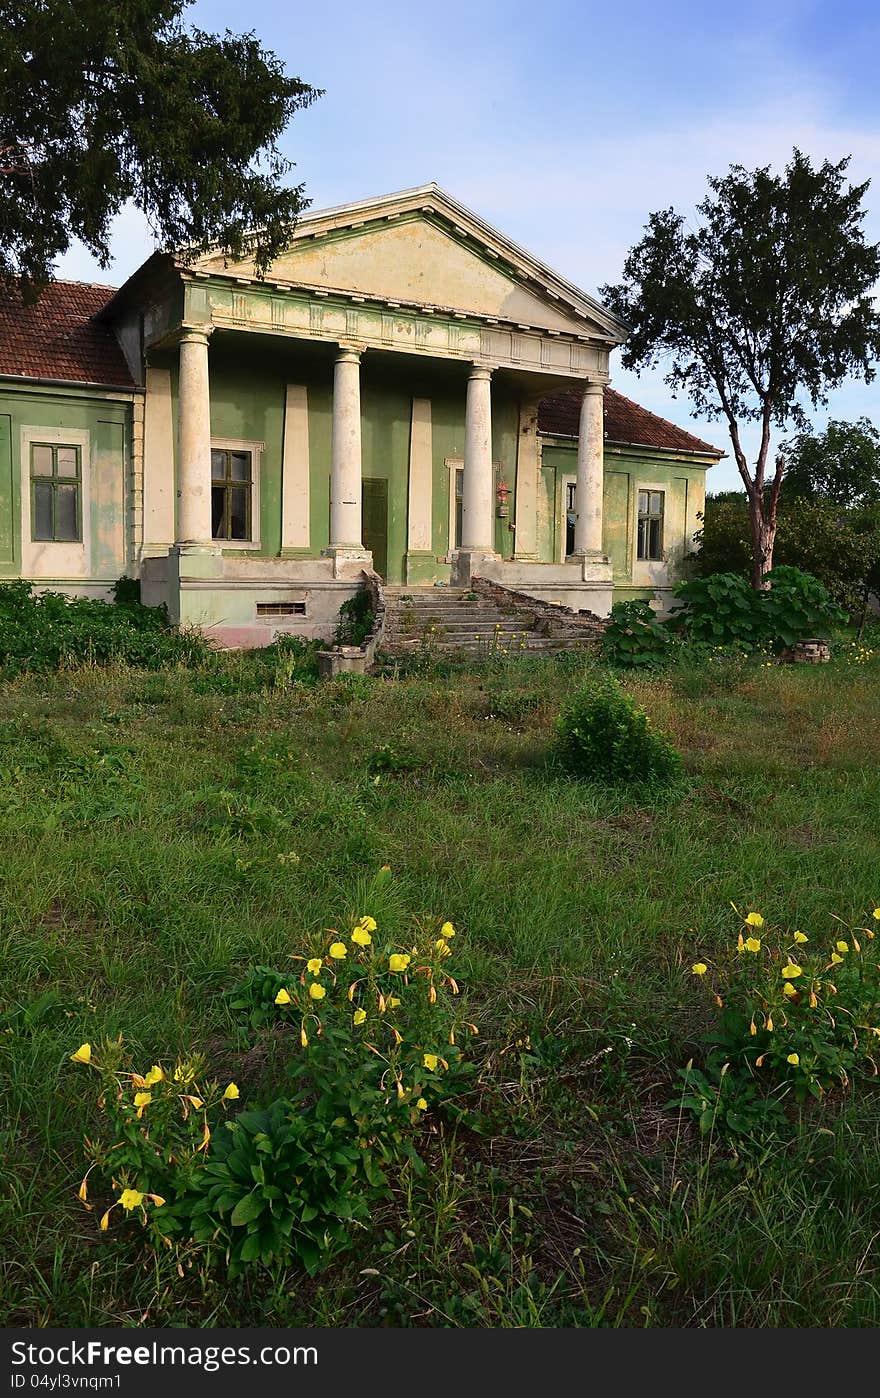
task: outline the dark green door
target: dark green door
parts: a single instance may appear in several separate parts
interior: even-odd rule
[[[363,541],[365,548],[372,551],[374,569],[384,579],[387,575],[388,521],[388,481],[383,478],[364,478],[362,482],[362,519]]]

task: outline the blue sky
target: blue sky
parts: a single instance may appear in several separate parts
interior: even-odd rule
[[[315,208],[435,181],[588,292],[619,277],[626,251],[638,239],[649,212],[672,205],[687,215],[705,192],[706,174],[724,173],[731,162],[782,167],[796,144],[817,160],[852,155],[851,179],[870,180],[866,231],[880,241],[880,6],[876,0],[743,0],[736,5],[636,0],[531,3],[451,0],[429,5],[386,0],[380,6],[349,0],[309,6],[274,0],[198,0],[188,14],[202,29],[251,29],[298,75],[326,93],[290,125],[282,144]],[[152,250],[141,216],[131,209],[121,216],[114,231],[112,268],[103,270],[80,248],[70,250],[58,268],[60,276],[119,282]],[[645,405],[727,448],[724,424],[691,418],[686,399],[673,400],[658,371],[635,378],[614,359],[613,384]],[[869,416],[880,428],[880,386],[848,383],[815,418]],[[738,486],[736,469],[729,460],[711,470],[710,489]]]

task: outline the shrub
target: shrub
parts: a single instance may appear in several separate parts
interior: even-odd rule
[[[29,582],[19,581],[0,584],[0,665],[12,674],[24,671],[48,671],[83,665],[100,665],[118,661],[153,670],[179,664],[204,664],[211,652],[208,642],[198,633],[170,628],[164,608],[150,608],[131,600],[122,605],[87,599],[70,599],[60,593],[48,592],[37,595]]]
[[[222,1249],[232,1277],[252,1262],[267,1265],[296,1258],[311,1274],[349,1243],[354,1226],[367,1224],[376,1202],[388,1192],[387,1168],[407,1164],[422,1169],[414,1141],[423,1113],[460,1089],[467,1072],[458,1038],[477,1031],[456,1012],[457,983],[447,971],[455,930],[449,921],[433,931],[424,929],[403,947],[380,935],[375,918],[364,914],[347,934],[331,931],[321,948],[291,958],[299,965],[284,973],[260,966],[232,994],[232,1006],[254,1031],[273,1026],[290,1049],[281,1098],[251,1108],[212,1132],[210,1124],[238,1094],[237,1086],[197,1085],[197,1065],[179,1065],[168,1073],[157,1063],[147,1075],[120,1070],[121,1040],[94,1055],[87,1044],[71,1056],[101,1072],[100,1105],[110,1124],[110,1146],[87,1145],[93,1162],[116,1197],[101,1221],[104,1228],[115,1208],[143,1223],[156,1246],[178,1234]],[[378,890],[391,875],[384,869],[371,886]]]
[[[666,662],[671,656],[674,646],[674,635],[659,621],[655,612],[646,600],[631,600],[614,604],[602,637],[600,653],[603,660],[621,668],[651,668]]]
[[[846,614],[832,599],[827,589],[816,578],[793,567],[777,566],[769,575],[770,588],[759,594],[760,609],[767,639],[775,649],[793,645],[806,637],[828,636],[835,626],[846,623]]]
[[[781,566],[767,574],[768,588],[755,591],[745,577],[732,573],[715,574],[705,578],[695,578],[678,585],[675,597],[684,604],[684,610],[670,619],[670,626],[684,633],[690,640],[755,650],[765,647],[778,651],[806,637],[827,635],[846,620],[846,615],[832,599],[826,588],[815,578],[793,567]]]
[[[671,619],[673,627],[686,633],[689,639],[722,646],[733,645],[755,648],[765,639],[765,629],[762,623],[759,597],[745,576],[733,573],[718,573],[705,578],[695,578],[680,584],[675,590],[675,596],[685,607]]]
[[[735,1077],[760,1077],[794,1091],[796,1098],[820,1097],[833,1087],[847,1087],[855,1075],[876,1076],[880,1041],[880,972],[872,928],[839,928],[823,936],[768,928],[759,912],[750,912],[742,921],[735,945],[715,962],[707,957],[692,964],[692,974],[708,987],[719,1013],[717,1024],[708,1039],[710,1051],[706,1066],[717,1080],[724,1064]],[[880,920],[880,908],[873,909],[873,922]]]
[[[339,619],[334,644],[359,647],[363,645],[373,628],[374,616],[371,594],[363,588],[339,607]]]
[[[597,689],[585,686],[576,692],[558,717],[556,732],[556,753],[563,766],[575,776],[615,782],[656,785],[674,783],[680,775],[681,759],[674,747],[663,737],[652,730],[648,716],[614,682],[606,682]]]

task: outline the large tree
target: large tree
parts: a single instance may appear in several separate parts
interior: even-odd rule
[[[880,504],[880,433],[868,418],[860,418],[854,423],[832,420],[823,432],[801,432],[792,439],[787,452],[786,493],[812,500],[826,499],[846,508]]]
[[[192,0],[0,0],[0,283],[19,283],[29,298],[51,277],[54,262],[77,238],[105,265],[109,262],[110,222],[128,200],[144,212],[160,246],[198,250],[217,245],[234,257],[250,246],[262,271],[280,250],[289,227],[305,203],[301,186],[284,187],[291,166],[278,149],[278,140],[293,114],[321,94],[300,79],[287,76],[277,56],[263,49],[253,33],[213,35],[185,25],[182,17]]]
[[[782,177],[765,167],[750,172],[735,164],[726,176],[708,179],[711,193],[698,207],[699,222],[691,229],[672,208],[651,215],[643,239],[627,254],[621,283],[601,288],[607,304],[631,329],[623,351],[624,366],[638,370],[665,360],[670,388],[687,393],[701,414],[726,420],[739,473],[747,493],[753,545],[753,583],[759,588],[772,566],[778,503],[786,462],[784,450],[771,451],[773,429],[806,427],[805,403],[825,404],[828,391],[852,373],[871,380],[880,347],[880,318],[871,292],[880,277],[880,246],[867,243],[863,231],[865,184],[851,186],[845,179],[849,158],[813,169],[809,158],[796,149]],[[743,427],[756,421],[760,430],[757,458],[750,464],[743,443]]]

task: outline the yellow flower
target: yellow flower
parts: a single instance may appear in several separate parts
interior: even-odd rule
[[[441,957],[451,955],[451,949],[442,937],[435,942],[435,947]]]
[[[377,924],[375,919],[370,916],[362,916],[359,922],[360,927],[365,931],[369,933],[375,932],[377,929]]]
[[[366,946],[371,944],[372,938],[369,932],[364,928],[359,925],[352,931],[351,936],[353,943],[360,946]]]
[[[836,941],[835,947],[836,951],[842,955],[847,953],[850,950],[847,942],[842,940]]]
[[[873,918],[880,921],[880,907],[874,907],[872,914]]]
[[[291,997],[287,989],[281,988],[277,993],[275,999],[275,1004],[279,1006],[285,1006],[292,1003]]]
[[[88,1065],[91,1061],[92,1049],[89,1042],[85,1042],[70,1056],[70,1060]]]
[[[796,989],[790,982],[786,982],[783,988],[783,992],[788,998],[794,997],[797,993]]]
[[[782,968],[782,978],[788,981],[798,978],[803,974],[803,968],[794,964],[790,964]]]
[[[149,1105],[152,1100],[152,1094],[149,1092],[143,1091],[135,1094],[134,1099],[134,1105],[138,1108],[142,1109],[148,1105]]]
[[[440,930],[440,936],[448,940],[456,935],[454,926],[450,921],[445,921]]]
[[[743,942],[744,949],[752,953],[758,953],[761,947],[761,943],[760,939],[750,936]]]
[[[423,1066],[431,1071],[435,1071],[438,1065],[439,1060],[437,1055],[432,1053],[425,1053],[423,1056]]]
[[[387,1008],[394,1008],[400,1005],[401,1002],[399,998],[394,996],[389,996],[386,1001]]]
[[[319,958],[312,958],[307,961],[307,970],[314,976],[319,975],[323,965],[323,961]]]
[[[165,1076],[163,1069],[158,1065],[153,1065],[149,1071],[145,1076],[144,1083],[148,1088],[164,1080]]]
[[[411,956],[408,954],[403,954],[395,953],[390,956],[389,961],[389,969],[393,972],[402,972],[406,971],[411,961]]]
[[[704,963],[699,962],[692,964],[692,973],[697,976],[702,976],[706,974],[708,970],[708,966]]]
[[[793,939],[796,944],[802,945],[808,942],[808,937],[800,931],[795,931],[793,935]]]
[[[792,1053],[787,1056],[786,1062],[793,1066],[798,1066],[800,1061],[798,1053]]]
[[[238,1087],[234,1082],[230,1082],[223,1093],[223,1100],[235,1100],[239,1098],[240,1094]]]
[[[126,1212],[129,1212],[143,1204],[144,1193],[129,1188],[122,1191],[118,1201]]]
[[[329,954],[333,959],[338,960],[344,959],[347,955],[347,947],[342,941],[335,941],[330,945]]]
[[[424,1097],[420,1097],[416,1103],[417,1108],[422,1111],[426,1111],[428,1106],[426,1099]]]
[[[313,1000],[320,1001],[325,997],[326,991],[323,986],[315,982],[313,982],[309,987],[309,995]]]
[[[759,913],[755,912],[751,912],[745,917],[744,921],[747,926],[754,927],[760,929],[764,924],[763,916]]]
[[[831,957],[831,964],[841,964],[844,958],[835,952],[832,952]]]
[[[353,1021],[355,1026],[358,1026],[364,1023],[367,1017],[365,1009],[359,1008],[354,1012]]]

